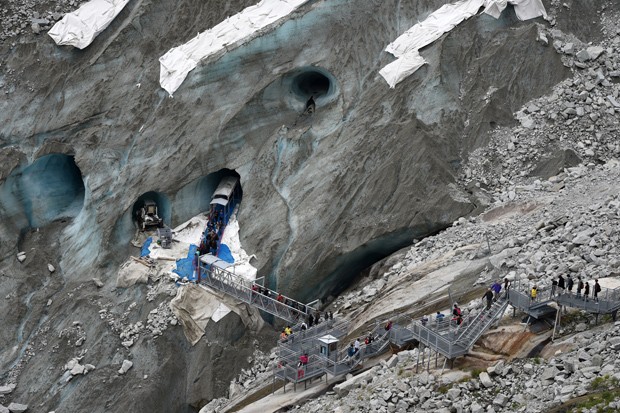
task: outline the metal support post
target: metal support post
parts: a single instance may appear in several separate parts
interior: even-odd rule
[[[554,324],[554,327],[551,340],[553,343],[555,336],[556,332],[560,317],[561,309],[561,305],[560,307],[556,312],[556,316]]]
[[[418,373],[418,368],[419,364],[420,356],[422,345],[420,342],[418,345],[418,353],[416,359],[416,373]]]

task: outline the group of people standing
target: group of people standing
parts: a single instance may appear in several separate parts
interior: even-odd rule
[[[584,301],[589,301],[591,293],[593,301],[599,301],[599,294],[602,290],[602,289],[597,278],[591,288],[589,281],[584,281],[580,275],[575,281],[569,274],[565,277],[560,274],[557,279],[552,280],[551,296],[566,294],[573,295],[573,288],[576,288],[575,297],[583,297]],[[538,289],[535,284],[530,291],[530,296],[531,300],[535,300],[538,295]]]
[[[307,321],[302,321],[299,327],[299,331],[304,331],[321,323],[321,321],[326,321],[333,320],[333,313],[330,311],[325,312],[323,317],[319,311],[317,311],[313,314],[308,314]],[[293,330],[288,324],[280,334],[280,339],[282,342],[286,342],[293,337]],[[252,287],[253,292],[265,295],[270,296],[269,290],[255,284]],[[276,300],[290,306],[297,302],[290,301],[278,293]],[[306,307],[302,304],[298,303],[295,308],[302,306],[304,311]]]

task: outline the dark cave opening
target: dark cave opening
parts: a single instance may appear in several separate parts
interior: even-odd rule
[[[143,194],[137,199],[132,208],[132,214],[133,222],[137,224],[137,213],[144,205],[146,201],[153,201],[157,206],[157,213],[159,217],[163,219],[163,224],[171,227],[171,215],[172,217],[171,203],[167,195],[163,193],[154,191],[150,191]]]
[[[313,95],[314,100],[319,102],[328,100],[336,94],[336,85],[335,78],[330,73],[323,69],[315,67],[308,67],[298,69],[290,74],[290,89],[293,95],[299,100],[305,102]]]
[[[306,96],[308,97],[313,96],[316,98],[322,97],[328,93],[330,88],[330,80],[323,74],[317,71],[310,71],[299,74],[293,81],[292,88],[294,93],[300,96]]]
[[[84,202],[85,188],[81,171],[75,162],[74,157],[64,154],[49,154],[38,159],[24,169],[16,178],[17,195],[21,200],[22,207],[30,227],[39,227],[61,218],[71,218],[77,216],[82,209]]]
[[[210,210],[210,202],[214,192],[223,178],[230,176],[240,179],[240,175],[234,170],[224,168],[217,171],[201,177],[189,183],[179,190],[174,196],[174,210],[172,216],[173,222],[177,225],[199,214]],[[243,196],[241,187],[239,198]]]

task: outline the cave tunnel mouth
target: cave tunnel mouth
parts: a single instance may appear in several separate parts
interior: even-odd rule
[[[174,209],[172,217],[173,222],[178,225],[201,213],[208,212],[213,195],[218,186],[223,179],[230,176],[239,180],[234,203],[239,204],[243,196],[240,174],[233,169],[223,168],[219,170],[200,177],[189,183],[180,189],[174,196]]]
[[[317,283],[312,290],[313,295],[303,293],[303,299],[310,301],[318,298],[325,302],[329,302],[329,298],[337,297],[361,279],[363,273],[375,264],[404,248],[410,247],[413,243],[414,238],[421,239],[437,234],[450,226],[446,224],[433,227],[415,228],[402,228],[368,241],[346,254],[337,257],[333,266],[334,270],[329,272],[327,276]]]
[[[22,195],[22,203],[23,211],[31,228],[40,227],[57,220],[76,217],[83,209],[85,198],[85,187],[82,173],[75,161],[75,156],[61,153],[53,153],[42,156],[22,170],[17,184]]]
[[[134,225],[138,227],[137,213],[143,206],[145,201],[152,201],[157,204],[158,216],[163,219],[163,224],[171,227],[172,206],[169,197],[164,193],[156,191],[149,191],[139,196],[133,205],[131,214]]]
[[[324,69],[319,67],[312,66],[300,68],[290,73],[290,91],[296,99],[305,103],[312,96],[317,104],[324,104],[329,102],[337,96],[338,90],[336,79],[331,73]]]

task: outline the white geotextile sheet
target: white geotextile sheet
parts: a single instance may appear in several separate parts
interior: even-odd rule
[[[205,59],[221,51],[227,51],[228,46],[236,47],[243,41],[249,41],[261,30],[293,12],[300,6],[308,2],[310,0],[262,0],[255,5],[248,7],[239,13],[228,18],[222,22],[195,37],[187,43],[171,49],[159,59],[160,63],[160,84],[171,96],[182,83],[189,72],[195,68],[201,60]]]
[[[496,18],[499,18],[503,10],[510,4],[514,6],[515,13],[518,19],[523,21],[542,16],[546,19],[547,17],[546,11],[541,0],[487,0],[485,6],[484,12]]]
[[[130,0],[91,0],[80,7],[74,12],[66,14],[61,20],[56,23],[48,33],[58,45],[70,45],[80,49],[84,49],[93,41],[95,37],[105,29],[123,9]]]
[[[419,50],[437,40],[445,33],[451,30],[464,20],[468,19],[476,14],[481,7],[485,7],[484,11],[497,19],[509,3],[514,5],[516,14],[520,21],[541,16],[547,17],[541,0],[462,0],[455,3],[444,5],[430,15],[423,21],[415,25],[387,46],[385,50],[398,59],[382,68],[379,72],[384,78],[391,88],[417,70],[426,63],[423,57],[419,54]]]

